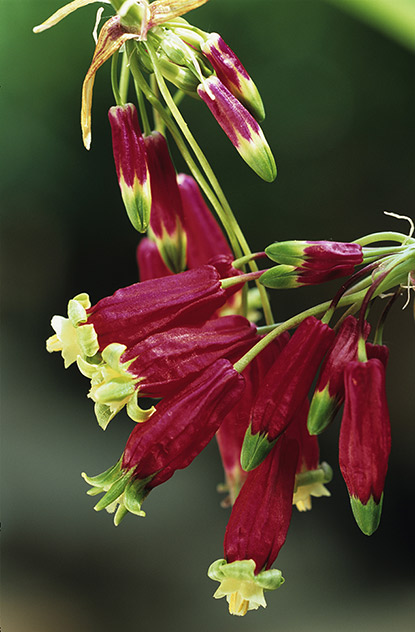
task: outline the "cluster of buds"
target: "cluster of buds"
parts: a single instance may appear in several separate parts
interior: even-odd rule
[[[143,503],[151,490],[171,478],[176,470],[186,468],[216,435],[226,479],[220,489],[228,493],[221,505],[232,508],[224,538],[224,557],[212,563],[207,575],[220,583],[214,598],[226,597],[231,614],[241,615],[265,605],[264,590],[275,590],[284,582],[281,571],[272,567],[287,536],[293,504],[301,513],[311,509],[311,497],[329,496],[332,468],[320,459],[318,436],[333,421],[344,403],[339,440],[339,462],[357,524],[367,536],[379,526],[390,447],[390,424],[385,391],[385,371],[389,352],[382,342],[382,332],[390,306],[405,290],[415,289],[415,238],[397,233],[374,233],[350,243],[322,241],[291,241],[274,243],[259,253],[251,253],[208,163],[195,142],[165,84],[165,78],[183,93],[202,98],[246,162],[266,181],[275,179],[275,163],[258,123],[265,115],[257,89],[237,57],[219,36],[193,27],[180,16],[206,0],[113,1],[117,14],[103,25],[83,90],[82,126],[86,147],[90,145],[90,109],[95,71],[113,55],[113,86],[117,104],[109,111],[116,171],[126,210],[135,229],[144,234],[137,249],[140,281],[92,304],[87,293],[79,294],[69,301],[67,317],[54,316],[51,324],[56,333],[47,340],[48,352],[60,351],[66,368],[75,363],[91,384],[88,396],[94,401],[97,421],[102,429],[124,408],[135,424],[117,463],[98,476],[83,475],[92,495],[103,494],[94,509],[112,512],[117,526],[128,512],[144,517]],[[282,289],[317,284],[347,276],[332,300],[312,307],[280,324],[274,324],[266,289]],[[172,134],[194,177],[175,171],[164,128]],[[137,86],[143,134],[135,106],[122,96],[130,72]],[[394,290],[376,328],[369,326],[372,303]],[[67,5],[37,30],[48,28],[71,11],[93,0],[78,0]],[[117,80],[117,51],[125,43],[126,53],[119,86]],[[206,175],[201,173],[181,141],[180,128]],[[154,130],[149,124],[143,96],[154,109]],[[164,105],[142,75],[153,75]],[[267,258],[278,265],[259,270],[256,262]],[[207,204],[205,196],[222,221],[228,240]],[[267,325],[258,326],[260,305]],[[253,280],[258,286],[247,290]]]

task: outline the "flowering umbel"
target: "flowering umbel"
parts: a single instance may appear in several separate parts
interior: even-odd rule
[[[98,11],[93,34],[97,44],[82,87],[81,124],[84,147],[90,149],[92,94],[96,71],[111,58],[111,82],[115,105],[109,110],[115,166],[123,201],[134,229],[145,234],[136,248],[140,282],[119,289],[91,305],[88,294],[79,294],[68,302],[68,317],[54,316],[51,323],[55,333],[46,342],[48,352],[61,351],[65,368],[75,363],[90,382],[88,397],[94,401],[96,419],[103,430],[122,408],[135,423],[118,463],[98,476],[82,476],[91,486],[88,495],[103,494],[94,509],[112,512],[117,526],[128,511],[143,517],[143,502],[152,490],[189,465],[216,435],[224,470],[226,498],[221,504],[231,511],[224,539],[224,557],[211,564],[207,575],[220,583],[214,598],[226,597],[231,614],[241,616],[266,604],[263,591],[276,589],[284,582],[281,571],[272,568],[287,535],[294,504],[301,513],[311,509],[311,498],[331,495],[325,486],[331,479],[332,469],[320,459],[318,435],[328,426],[344,402],[339,445],[339,465],[349,493],[353,513],[362,532],[370,536],[379,525],[390,446],[390,424],[385,392],[385,371],[389,353],[381,338],[390,306],[405,292],[407,305],[415,288],[415,227],[411,219],[409,236],[394,232],[373,233],[351,242],[294,240],[275,242],[260,252],[252,252],[212,168],[182,115],[180,101],[188,95],[205,104],[246,163],[264,180],[271,183],[277,174],[274,157],[259,124],[266,116],[259,91],[239,59],[218,33],[206,33],[180,16],[204,4],[207,0],[102,0],[116,11],[99,29],[103,8]],[[266,288],[279,290],[317,284],[346,276],[332,298],[276,323]],[[39,32],[54,25],[71,12],[96,0],[73,0],[34,30]],[[372,304],[377,298],[389,299],[375,327],[372,322]],[[130,102],[133,82],[139,109]],[[176,173],[179,160],[190,173]],[[321,364],[311,404],[308,398]],[[269,258],[272,268],[258,269]],[[280,299],[278,319],[286,308]]]

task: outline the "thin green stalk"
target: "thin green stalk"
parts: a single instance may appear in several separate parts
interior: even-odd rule
[[[397,232],[377,232],[363,237],[354,241],[353,243],[360,244],[361,246],[365,246],[369,244],[374,243],[385,241],[392,241],[397,242],[401,244],[411,243],[415,243],[415,239],[401,233]]]
[[[119,91],[118,78],[118,65],[119,53],[117,50],[112,57],[111,66],[111,82],[114,99],[117,105],[120,106],[124,105],[124,101],[123,101]]]
[[[122,60],[120,77],[119,86],[119,90],[121,97],[123,103],[126,103],[128,98],[128,94],[130,74],[127,54],[125,51],[123,54]]]
[[[149,121],[147,113],[146,106],[143,95],[143,93],[136,81],[134,81],[140,113],[141,118],[143,126],[143,131],[145,136],[149,136],[152,130]]]
[[[158,67],[156,54],[149,43],[147,47],[153,66],[155,75],[161,94],[173,116],[175,120],[198,160],[209,181],[227,216],[227,220],[230,224],[241,246],[242,250],[245,255],[250,255],[251,253],[249,246],[213,171],[209,163],[189,129],[167,87],[161,72]],[[258,283],[257,286],[260,293],[265,319],[268,324],[272,324],[273,318],[268,296],[265,288]],[[259,269],[252,260],[249,265],[252,271],[256,271]]]

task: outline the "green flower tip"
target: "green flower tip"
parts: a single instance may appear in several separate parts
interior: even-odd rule
[[[128,512],[144,517],[146,514],[141,508],[142,503],[147,495],[145,487],[149,479],[142,480],[133,478],[133,470],[125,471],[121,468],[122,460],[122,456],[117,464],[99,475],[90,477],[83,472],[81,476],[92,488],[87,491],[88,495],[94,496],[104,492],[104,494],[94,508],[97,512],[103,509],[110,513],[114,513],[114,523],[117,527],[121,521]]]
[[[329,388],[327,384],[322,391],[316,390],[312,398],[308,415],[307,424],[308,432],[312,435],[317,435],[323,432],[334,419],[339,407],[335,397],[331,397],[329,393]]]
[[[381,516],[383,501],[383,493],[378,504],[376,503],[372,495],[366,504],[363,504],[356,496],[350,496],[350,499],[352,511],[357,524],[364,534],[370,536],[376,531],[379,525]]]
[[[259,282],[266,287],[273,289],[293,289],[301,286],[302,285],[298,280],[297,267],[290,265],[279,265],[269,269],[263,273],[259,279]]]
[[[252,434],[251,429],[251,423],[246,432],[240,455],[241,466],[244,471],[249,471],[255,469],[264,460],[275,444],[277,440],[269,442],[267,435],[258,432],[257,434]]]
[[[220,585],[214,594],[215,600],[226,596],[229,606],[229,612],[234,615],[241,616],[245,615],[248,610],[257,610],[259,606],[266,607],[266,602],[264,596],[264,590],[274,590],[280,587],[284,581],[280,570],[277,569],[265,570],[255,575],[255,561],[251,559],[247,560],[239,560],[229,563],[224,559],[218,559],[208,568],[208,575],[210,579],[220,582]]]

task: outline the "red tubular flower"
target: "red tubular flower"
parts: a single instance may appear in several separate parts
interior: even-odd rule
[[[357,350],[360,330],[358,320],[353,316],[349,315],[343,322],[338,331],[335,339],[322,365],[314,394],[311,403],[308,420],[308,429],[311,434],[320,434],[333,420],[344,400],[344,369],[350,361],[357,359]],[[369,334],[370,328],[369,323],[364,323],[365,337]]]
[[[113,153],[119,185],[126,210],[129,218],[135,229],[142,233],[146,231],[150,220],[151,198],[151,193],[146,151],[138,120],[136,109],[134,105],[129,103],[124,106],[115,106],[110,109],[108,114],[112,132]]]
[[[187,239],[187,264],[189,269],[208,263],[210,259],[219,255],[227,255],[232,257],[232,253],[228,244],[218,224],[206,204],[195,181],[191,176],[184,174],[179,174],[177,177],[178,186],[180,191],[183,211],[183,224]]]
[[[217,121],[247,164],[265,181],[272,182],[276,176],[276,165],[271,151],[259,125],[246,109],[221,82],[217,77],[211,76],[203,81],[197,88],[198,94],[208,107]]]
[[[380,360],[384,366],[385,370],[386,370],[389,358],[389,350],[386,345],[374,344],[367,342],[366,345],[366,350],[368,359],[376,358]]]
[[[310,435],[307,429],[307,420],[309,409],[308,399],[305,399],[303,404],[286,430],[286,436],[292,438],[297,441],[299,448],[299,456],[296,471],[296,483],[293,501],[299,511],[305,511],[310,510],[312,506],[311,497],[330,496],[330,493],[323,484],[330,482],[332,475],[332,471],[328,464],[324,463],[320,465],[319,460],[319,448],[317,436]]]
[[[141,282],[153,279],[172,275],[173,274],[166,266],[160,254],[156,243],[147,237],[141,238],[141,240],[137,248],[137,262],[139,270],[140,280]]]
[[[314,317],[308,317],[299,326],[269,371],[258,392],[251,416],[251,422],[246,434],[241,455],[241,465],[246,470],[250,470],[256,467],[264,458],[280,435],[284,432],[296,413],[303,404],[310,388],[320,363],[335,337],[335,333],[330,327]]]
[[[228,414],[224,419],[216,435],[225,475],[225,484],[218,489],[230,492],[229,496],[223,501],[222,506],[233,505],[238,494],[248,474],[241,468],[240,455],[244,437],[249,424],[251,409],[260,385],[270,367],[276,359],[289,339],[289,334],[285,332],[265,348],[247,367],[243,372],[245,380],[245,388],[243,396],[240,401]]]
[[[224,541],[224,558],[213,563],[208,570],[209,577],[221,583],[214,597],[219,598],[226,596],[231,614],[244,615],[249,610],[266,606],[263,593],[263,589],[272,590],[278,588],[284,581],[279,570],[269,570],[285,541],[292,513],[292,502],[296,467],[298,458],[298,442],[283,437],[259,467],[249,473],[234,505],[226,530]]]
[[[267,287],[281,289],[298,287],[304,285],[317,284],[337,278],[353,274],[355,266],[363,263],[363,255],[362,248],[359,244],[324,241],[288,241],[284,242],[276,242],[265,249],[267,256],[274,261],[281,264],[266,271],[261,277],[260,281]]]
[[[172,163],[165,137],[160,132],[153,132],[144,139],[150,176],[152,200],[151,208],[150,227],[163,261],[170,270],[175,273],[182,272],[186,266],[186,237],[183,227],[183,214],[181,198],[176,179],[176,172]]]
[[[201,49],[212,65],[218,78],[228,89],[250,112],[256,120],[261,121],[265,118],[265,115],[263,103],[255,84],[238,58],[235,54],[224,41],[220,35],[216,33],[210,33],[206,40],[201,45]]]
[[[382,508],[384,483],[386,475],[391,444],[390,423],[385,391],[385,370],[381,360],[374,358],[365,362],[353,361],[348,364],[344,372],[345,388],[345,404],[341,427],[339,445],[339,458],[340,468],[348,489],[353,513],[359,528],[367,535],[371,535],[378,527]]]
[[[96,511],[108,507],[115,511],[115,505],[119,504],[114,520],[117,525],[128,511],[142,516],[141,504],[151,489],[168,480],[176,470],[186,468],[212,439],[224,417],[242,396],[244,385],[244,378],[236,371],[228,360],[222,359],[217,361],[202,372],[182,390],[158,403],[154,413],[146,423],[136,425],[127,442],[122,459],[117,465],[101,475],[90,478],[83,474],[85,480],[94,487],[92,494],[107,491],[96,506]]]

